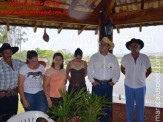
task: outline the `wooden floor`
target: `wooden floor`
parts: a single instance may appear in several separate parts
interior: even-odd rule
[[[112,122],[126,122],[126,104],[117,103],[113,103],[112,108]],[[157,118],[158,122],[163,122],[163,108],[158,108],[158,109],[154,107],[145,107],[145,122],[157,122],[156,119],[156,115],[161,115],[157,117],[159,118]],[[135,122],[136,122],[136,108],[135,110]],[[160,111],[160,114],[159,113]]]

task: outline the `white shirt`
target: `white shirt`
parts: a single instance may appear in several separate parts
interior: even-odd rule
[[[99,52],[91,56],[91,57],[88,67],[88,78],[92,84],[95,80],[93,79],[95,78],[99,80],[108,80],[112,79],[113,84],[114,83],[118,82],[120,75],[120,70],[118,62],[116,57],[110,53],[109,53],[105,56],[101,55],[101,53]]]
[[[131,54],[132,53],[125,55],[122,59],[121,64],[125,69],[125,83],[128,87],[135,88],[140,88],[146,85],[145,83],[146,75],[146,71],[151,65],[149,58],[145,54],[141,54],[140,52],[138,59],[137,57],[136,64],[134,60],[134,59]]]
[[[30,69],[27,65],[26,63],[25,65],[23,65],[20,69],[19,74],[21,74],[25,76],[24,85],[24,92],[34,94],[38,92],[43,90],[42,82],[42,78],[45,72],[45,69],[43,65],[40,65],[39,68],[35,69],[36,70]]]

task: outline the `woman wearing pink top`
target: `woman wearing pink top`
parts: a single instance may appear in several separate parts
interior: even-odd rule
[[[43,81],[43,86],[44,90],[48,103],[48,107],[51,108],[53,104],[57,106],[60,101],[63,101],[62,97],[60,93],[60,91],[65,91],[66,93],[66,72],[63,68],[63,55],[60,53],[55,53],[53,57],[53,62],[51,68],[47,69],[45,73],[45,75]]]

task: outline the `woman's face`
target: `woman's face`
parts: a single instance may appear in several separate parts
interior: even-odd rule
[[[78,55],[74,58],[79,61],[82,59],[82,56]]]
[[[34,67],[35,66],[39,65],[38,64],[38,57],[34,57],[30,59],[28,59],[28,64],[29,64]]]
[[[61,56],[55,56],[54,60],[53,61],[55,65],[55,66],[60,67],[63,61]]]

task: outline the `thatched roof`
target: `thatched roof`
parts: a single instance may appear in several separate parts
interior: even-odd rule
[[[35,32],[38,26],[39,27],[57,28],[59,34],[62,29],[75,29],[79,30],[79,34],[84,30],[95,30],[96,34],[99,29],[100,21],[100,15],[102,12],[106,22],[109,18],[117,29],[121,28],[149,26],[152,25],[163,25],[163,0],[46,0],[0,0],[0,24],[6,24],[9,30],[9,25],[24,26],[30,27],[34,27]],[[48,12],[40,15],[39,11],[53,12],[50,16]],[[56,12],[63,12],[60,14],[54,12]],[[29,12],[33,11],[33,13],[26,13]],[[23,5],[27,3],[29,5]],[[38,13],[34,15],[34,12]],[[40,5],[37,4],[40,2]]]

